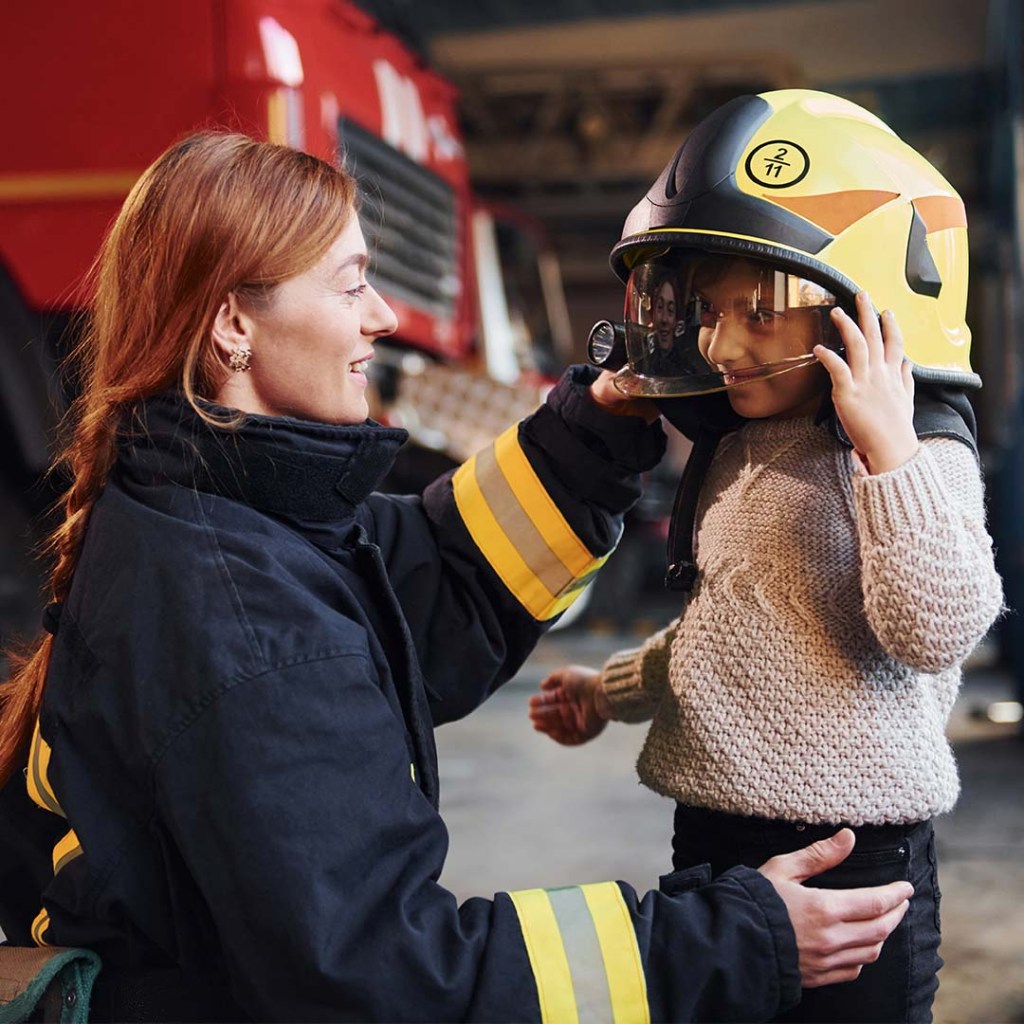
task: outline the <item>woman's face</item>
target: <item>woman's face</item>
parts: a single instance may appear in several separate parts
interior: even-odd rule
[[[659,348],[666,350],[671,348],[674,340],[677,320],[675,291],[670,281],[665,281],[659,288],[655,298],[654,315],[654,323],[655,337]]]
[[[281,283],[274,289],[268,307],[258,312],[237,311],[236,316],[245,327],[252,354],[250,371],[229,374],[216,399],[219,404],[258,414],[292,417],[335,424],[358,424],[368,417],[366,368],[376,339],[393,333],[398,324],[394,312],[366,281],[367,250],[358,219],[354,214],[321,260],[305,272]]]
[[[769,302],[762,304],[758,296],[759,272],[751,264],[738,261],[727,272],[699,289],[707,312],[703,315],[698,344],[704,359],[722,373],[729,386],[726,393],[734,411],[749,418],[809,416],[817,411],[827,384],[827,375],[822,365],[817,362],[768,377],[760,377],[752,372],[758,367],[806,356],[821,339],[821,312],[817,309],[790,309],[776,313]]]

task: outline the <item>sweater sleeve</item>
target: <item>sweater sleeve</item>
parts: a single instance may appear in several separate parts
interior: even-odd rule
[[[651,718],[668,684],[668,674],[672,644],[678,624],[678,620],[650,637],[639,648],[623,650],[612,655],[602,669],[601,682],[612,709],[615,720],[632,723],[645,721]]]
[[[945,438],[927,439],[907,462],[893,471],[854,479],[854,496],[858,526],[865,607],[869,623],[878,641],[890,655],[922,672],[940,672],[961,663],[989,629],[1002,608],[1002,585],[994,566],[991,537],[986,532],[982,480],[973,454],[963,443]]]

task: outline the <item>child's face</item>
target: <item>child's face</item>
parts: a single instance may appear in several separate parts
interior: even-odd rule
[[[705,282],[695,282],[703,307],[698,345],[703,358],[723,375],[730,403],[736,412],[748,418],[793,417],[813,414],[818,409],[829,379],[824,369],[817,361],[767,378],[756,374],[757,367],[806,357],[822,339],[822,313],[814,308],[791,308],[776,312],[780,304],[773,296],[764,294],[764,278],[755,265],[737,260],[723,273]]]

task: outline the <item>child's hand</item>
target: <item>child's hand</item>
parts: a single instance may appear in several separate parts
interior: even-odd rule
[[[572,664],[552,672],[540,683],[541,693],[530,696],[528,713],[535,730],[546,734],[557,742],[566,745],[578,745],[593,739],[604,729],[612,713],[601,684],[599,671]]]
[[[614,385],[615,374],[608,370],[603,370],[590,387],[590,392],[594,402],[613,415],[642,417],[649,424],[654,422],[660,415],[657,408],[652,400],[641,398],[630,398],[621,393]]]
[[[815,347],[814,354],[831,376],[833,403],[840,421],[854,447],[853,456],[860,472],[875,474],[898,468],[917,451],[919,444],[913,425],[914,384],[911,364],[904,361],[902,339],[895,317],[889,310],[882,313],[880,329],[867,294],[862,291],[856,297],[859,325],[838,307],[830,312],[846,349],[846,359],[821,345]]]

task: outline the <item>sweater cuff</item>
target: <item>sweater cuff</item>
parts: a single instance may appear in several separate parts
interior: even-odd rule
[[[610,704],[614,720],[629,723],[635,723],[649,720],[653,715],[657,702],[651,698],[651,683],[658,689],[667,681],[671,645],[665,642],[666,631],[664,630],[647,639],[641,647],[618,652],[610,657],[602,668],[601,683]]]
[[[885,544],[902,531],[920,532],[950,507],[950,498],[945,494],[938,467],[932,454],[923,443],[912,457],[896,469],[875,475],[859,475],[854,478],[854,492],[858,520],[863,536],[873,544]]]
[[[639,722],[651,717],[647,711],[647,700],[642,684],[642,647],[618,652],[610,657],[603,667],[601,674],[601,684],[610,704],[614,721]]]
[[[594,366],[574,365],[565,372],[547,398],[547,405],[565,421],[573,435],[589,448],[627,472],[636,473],[645,472],[657,465],[666,450],[666,437],[659,420],[649,424],[640,416],[618,415],[605,410],[592,397],[590,387],[600,372]]]

